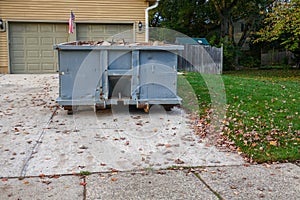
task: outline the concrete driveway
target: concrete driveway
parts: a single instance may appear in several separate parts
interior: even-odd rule
[[[188,115],[182,110],[177,108],[168,113],[159,107],[153,107],[148,115],[142,111],[119,107],[95,113],[91,107],[81,107],[72,115],[57,107],[55,101],[58,95],[58,75],[0,75],[0,199],[20,199],[24,200],[39,199],[85,199],[217,199],[300,199],[299,163],[291,163],[268,165],[253,165],[245,164],[242,158],[235,154],[220,151],[200,140],[191,130]],[[166,170],[170,166],[182,166]],[[192,167],[185,169],[183,166]]]
[[[140,110],[126,108],[114,108],[94,113],[93,107],[81,107],[72,115],[67,115],[67,112],[60,108],[56,108],[55,100],[58,96],[58,75],[1,75],[0,80],[1,84],[0,89],[1,104],[0,115],[0,149],[1,153],[0,162],[0,177],[19,176],[32,176],[42,174],[66,174],[83,171],[100,172],[116,169],[123,171],[148,168],[159,169],[174,166],[211,166],[238,165],[243,163],[242,158],[235,154],[220,152],[214,147],[208,146],[193,134],[187,114],[182,109],[176,108],[169,112],[158,106],[153,106],[148,114]]]

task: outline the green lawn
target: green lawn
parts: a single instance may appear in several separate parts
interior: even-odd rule
[[[246,71],[227,72],[221,76],[223,81],[226,95],[226,117],[224,121],[225,126],[223,130],[223,134],[233,141],[234,141],[238,151],[243,153],[246,157],[255,162],[286,161],[286,160],[293,161],[300,159],[300,70],[252,70]],[[183,99],[183,106],[191,111],[199,110],[200,116],[204,117],[211,106],[212,101],[209,95],[218,95],[221,91],[211,94],[208,89],[205,80],[212,80],[218,75],[209,75],[210,77],[203,78],[202,74],[194,73],[185,73],[178,78],[178,92]]]

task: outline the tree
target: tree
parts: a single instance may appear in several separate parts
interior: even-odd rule
[[[241,54],[240,50],[252,32],[256,32],[261,21],[261,17],[260,13],[275,0],[165,0],[160,2],[158,9],[154,10],[152,24],[152,26],[159,26],[175,30],[191,37],[207,37],[213,45],[224,45],[224,51],[228,51],[227,57],[224,57],[225,63],[230,64],[230,67],[239,67],[239,55]],[[239,40],[235,41],[234,23],[240,20],[244,21],[244,27],[243,32]]]
[[[155,27],[162,27],[171,29],[185,34],[191,37],[195,37],[204,36],[207,32],[208,28],[205,22],[208,19],[207,14],[207,7],[205,4],[205,0],[164,0],[160,2],[158,9],[153,10],[153,18],[150,24]]]
[[[300,67],[300,0],[293,0],[289,1],[277,1],[273,3],[270,7],[264,14],[265,18],[264,19],[264,26],[258,33],[258,38],[254,41],[259,42],[270,42],[279,41],[280,45],[291,51],[295,55],[297,66]]]
[[[226,43],[228,40],[230,43],[234,43],[234,34],[232,12],[233,14],[233,9],[236,7],[238,0],[211,0],[218,14],[220,22],[220,32],[221,37],[225,39]]]

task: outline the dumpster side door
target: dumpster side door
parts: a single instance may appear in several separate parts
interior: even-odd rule
[[[93,105],[96,99],[97,88],[99,84],[101,77],[101,72],[103,71],[99,65],[100,57],[99,51],[84,51],[68,50],[64,50],[59,52],[60,65],[59,63],[60,93],[60,99],[64,105]]]
[[[168,104],[168,99],[177,97],[176,93],[177,77],[177,55],[171,52],[162,50],[154,50],[150,51],[140,51],[140,86],[139,84],[140,91],[140,100],[155,100],[160,101],[163,103]]]

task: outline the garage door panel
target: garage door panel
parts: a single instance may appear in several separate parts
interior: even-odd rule
[[[57,55],[53,49],[54,44],[60,43],[68,41],[68,28],[67,24],[36,23],[22,23],[14,22],[9,24],[9,32],[10,42],[9,46],[10,56],[10,67],[12,73],[47,73],[52,72],[52,73],[57,71]]]
[[[19,26],[12,26],[14,25],[10,26],[9,27],[10,31],[13,33],[19,34],[21,32],[25,32],[26,31],[25,26],[25,25],[20,23],[20,24],[17,25]]]
[[[41,56],[44,58],[53,58],[55,56],[54,51],[42,50],[41,52]]]
[[[32,37],[28,37],[25,39],[26,43],[24,44],[28,45],[32,45],[30,46],[34,45],[37,46],[35,45],[39,45],[39,38]]]
[[[14,51],[12,55],[10,56],[13,56],[15,58],[20,58],[18,59],[22,58],[25,58],[25,54],[24,51]]]
[[[107,26],[106,29],[106,33],[114,35],[114,34],[119,33],[119,30],[117,26]]]
[[[42,70],[45,71],[50,71],[54,68],[54,64],[52,63],[43,63],[42,66]]]
[[[52,37],[48,37],[44,38],[41,38],[41,45],[53,45],[54,38]]]
[[[55,32],[60,33],[58,32],[64,33],[68,33],[68,27],[67,26],[63,26],[60,24],[58,25],[54,25],[55,29]]]
[[[91,25],[90,28],[91,32],[94,33],[98,33],[102,34],[105,33],[105,27],[102,25]]]
[[[39,56],[40,54],[38,50],[28,50],[27,53],[27,58],[31,60],[33,59],[37,59],[41,56]]]
[[[22,37],[13,37],[10,42],[16,45],[23,45],[24,43],[24,38]]]
[[[43,24],[41,24],[40,27],[40,31],[41,33],[45,33],[54,32],[53,27],[53,25]]]
[[[35,33],[39,32],[38,29],[38,24],[25,24],[27,25],[23,24],[25,25],[25,29],[27,33]]]
[[[25,66],[25,62],[26,62],[25,58],[23,59],[16,59],[14,65],[18,67],[18,68],[23,67]]]
[[[16,70],[21,71],[25,70],[24,69],[24,65],[25,66],[22,62],[21,64],[16,64],[14,65]]]
[[[66,42],[66,39],[62,37],[57,37],[53,40],[55,40],[55,44],[63,43]]]
[[[77,24],[77,40],[112,40],[112,37],[118,35],[122,35],[121,37],[125,39],[125,40],[129,42],[133,41],[133,24]],[[123,36],[122,32],[126,30],[132,30],[127,32],[126,37]]]
[[[31,62],[27,64],[28,68],[28,70],[33,71],[31,72],[36,71],[40,71],[40,63],[39,62],[35,63],[34,64],[31,60]]]

